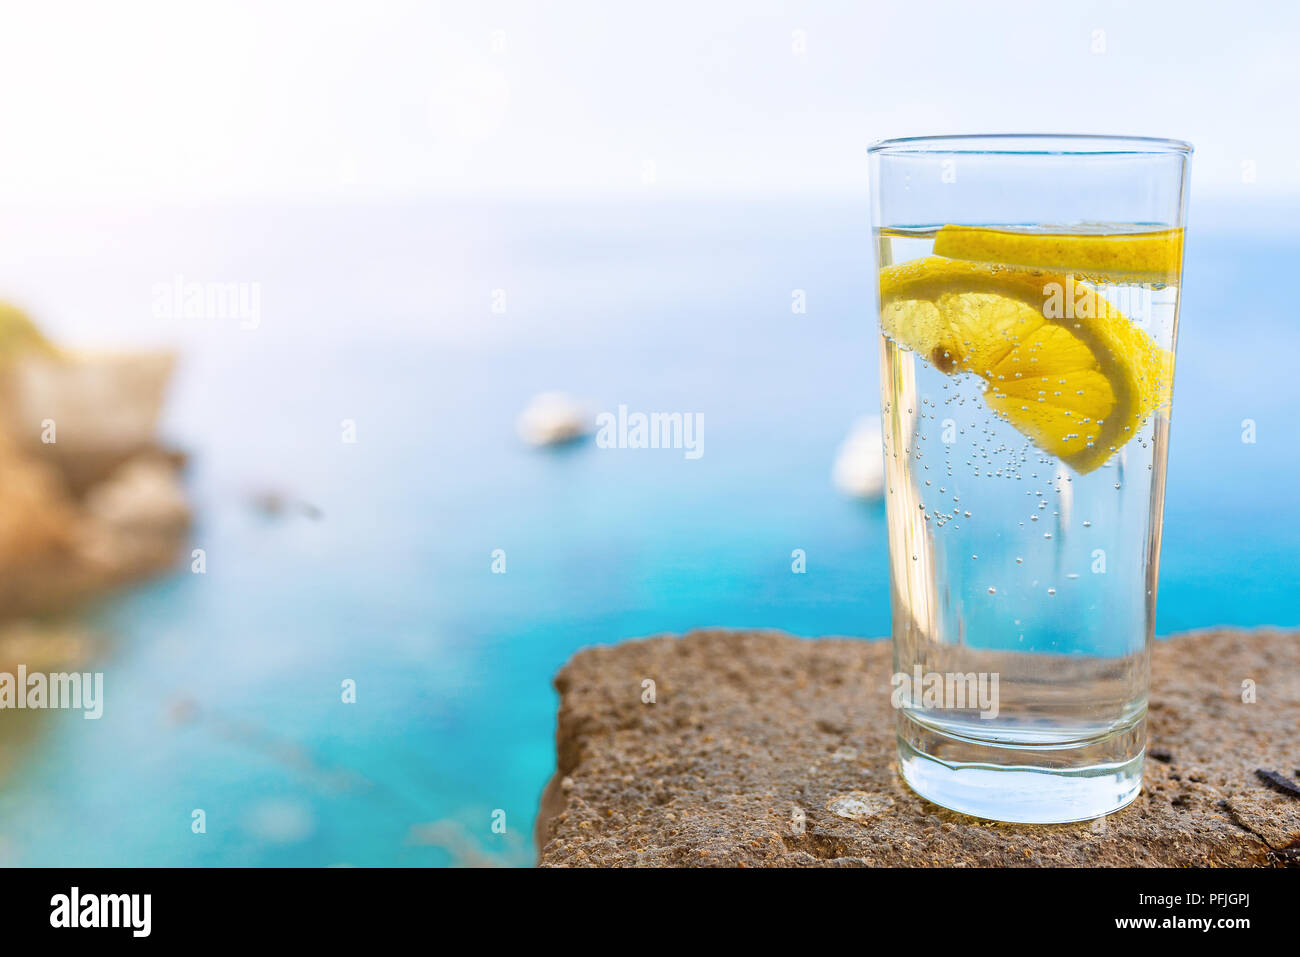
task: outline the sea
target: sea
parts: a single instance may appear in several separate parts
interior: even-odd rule
[[[184,204],[14,205],[0,210],[0,298],[21,303],[60,344],[95,349],[170,348],[179,357],[160,432],[189,457],[185,478],[196,516],[190,543],[173,571],[80,612],[100,640],[86,669],[105,673],[103,718],[53,711],[23,725],[20,755],[0,780],[0,864],[52,866],[530,866],[537,801],[555,763],[556,671],[580,648],[708,626],[777,629],[803,636],[887,637],[889,615],[884,504],[846,499],[830,481],[836,449],[857,420],[880,409],[867,196],[673,197],[647,194],[628,199],[352,199]],[[1289,285],[1300,251],[1289,206],[1231,201],[1192,203],[1183,288],[1157,628],[1159,636],[1212,626],[1300,626],[1300,533],[1296,515],[1300,335]],[[559,390],[599,410],[698,415],[700,450],[603,448],[591,440],[540,450],[519,440],[515,420],[536,393]],[[158,303],[175,284],[237,284],[253,308],[243,316],[185,316]],[[791,573],[796,549],[807,570]]]

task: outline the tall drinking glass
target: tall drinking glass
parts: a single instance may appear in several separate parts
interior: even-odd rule
[[[1140,791],[1162,521],[1190,147],[1183,142],[1131,137],[1002,135],[891,139],[871,146],[873,224],[879,267],[882,396],[899,755],[902,775],[917,793],[945,807],[994,820],[1041,823],[1088,819],[1122,808]]]

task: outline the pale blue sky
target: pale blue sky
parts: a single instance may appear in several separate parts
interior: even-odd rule
[[[6,3],[0,33],[0,198],[465,194],[547,196],[646,191],[798,193],[866,189],[865,146],[878,137],[944,132],[1110,132],[1180,137],[1196,144],[1194,191],[1226,198],[1300,194],[1300,125],[1295,123],[1300,6],[1280,3],[1116,2],[974,2],[804,3],[707,2],[212,3]]]

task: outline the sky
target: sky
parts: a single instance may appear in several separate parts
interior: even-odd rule
[[[377,2],[4,2],[0,10],[0,200],[310,198],[434,196],[547,198],[646,192],[792,194],[866,189],[865,147],[876,138],[955,132],[1087,132],[1171,136],[1195,143],[1193,193],[1226,197],[1300,195],[1300,124],[1294,123],[1300,4],[1202,2],[739,2]]]

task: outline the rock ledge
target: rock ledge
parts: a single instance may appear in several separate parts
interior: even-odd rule
[[[1029,826],[979,822],[923,801],[902,783],[894,766],[894,717],[888,699],[891,658],[888,642],[835,639],[803,640],[779,633],[711,630],[581,650],[558,674],[557,772],[545,791],[535,833],[541,866],[1282,866],[1300,864],[1300,799],[1261,781],[1255,769],[1275,770],[1292,780],[1300,773],[1300,632],[1214,630],[1159,641],[1154,653],[1149,750],[1143,793],[1133,805],[1105,819],[1073,825]],[[1243,680],[1254,681],[1256,702],[1242,703]],[[653,681],[654,703],[648,702],[646,679]]]

